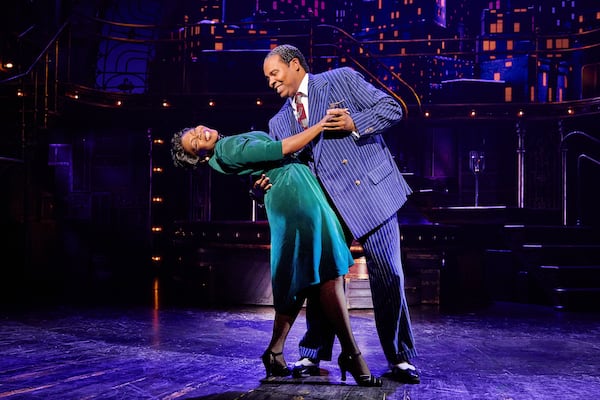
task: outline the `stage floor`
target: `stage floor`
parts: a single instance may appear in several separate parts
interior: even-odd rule
[[[383,388],[359,388],[349,376],[345,384],[341,382],[339,370],[335,362],[321,363],[323,376],[300,381],[289,378],[266,381],[260,357],[270,337],[273,313],[270,306],[249,306],[225,309],[130,307],[94,307],[50,306],[44,309],[15,309],[0,311],[0,399],[271,399],[349,399],[434,399],[438,400],[475,399],[523,400],[558,399],[591,399],[600,396],[600,315],[591,313],[565,313],[545,307],[507,303],[497,303],[484,309],[449,314],[430,307],[412,307],[412,317],[419,356],[414,361],[421,370],[422,383],[418,385],[402,385],[385,378]],[[386,374],[386,363],[379,346],[371,310],[351,310],[351,321],[363,353],[375,375]],[[297,358],[297,343],[306,324],[302,313],[291,333],[286,351],[287,361],[291,363]],[[340,352],[336,342],[334,357]]]

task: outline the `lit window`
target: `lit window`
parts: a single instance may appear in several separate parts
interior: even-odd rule
[[[547,86],[547,74],[546,72],[542,72],[542,86],[545,87]]]
[[[569,40],[568,38],[564,38],[562,39],[558,39],[557,42],[557,48],[565,48],[563,49],[569,48]]]
[[[534,86],[531,86],[530,89],[530,100],[532,103],[535,99],[535,90]]]
[[[505,90],[505,102],[511,102],[512,100],[512,87],[506,87]]]

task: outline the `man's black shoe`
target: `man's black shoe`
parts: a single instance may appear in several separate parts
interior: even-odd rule
[[[391,373],[390,378],[398,382],[408,384],[420,384],[420,377],[417,371],[409,368],[405,369],[402,369],[397,366],[393,366]]]
[[[295,363],[292,370],[292,376],[295,378],[299,378],[309,376],[320,376],[320,369],[318,360],[313,360],[309,358],[303,358]]]

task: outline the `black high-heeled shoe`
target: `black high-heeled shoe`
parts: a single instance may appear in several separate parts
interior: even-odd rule
[[[277,362],[276,357],[281,355],[284,353],[275,353],[269,350],[266,350],[261,357],[266,370],[266,378],[269,378],[271,376],[276,376],[280,377],[289,376],[291,372],[290,368],[286,365]]]
[[[346,382],[346,372],[349,371],[358,385],[365,387],[381,387],[383,383],[381,379],[372,375],[360,374],[360,371],[355,371],[356,368],[361,368],[357,361],[361,356],[360,352],[354,355],[341,353],[338,358],[338,364],[341,371],[341,380]]]

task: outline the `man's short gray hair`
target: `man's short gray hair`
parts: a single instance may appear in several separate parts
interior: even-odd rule
[[[284,63],[289,64],[294,58],[298,58],[300,64],[307,73],[311,71],[306,60],[302,52],[296,47],[292,45],[286,44],[282,44],[272,49],[267,55],[265,59],[276,55],[280,56],[280,57]]]

